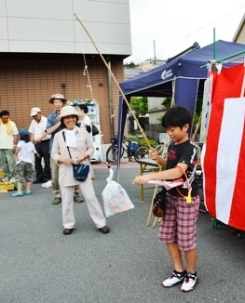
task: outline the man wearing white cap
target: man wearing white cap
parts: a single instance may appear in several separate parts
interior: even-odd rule
[[[62,94],[53,94],[49,100],[49,103],[54,105],[54,112],[50,114],[47,118],[47,127],[45,131],[46,133],[51,135],[50,140],[49,149],[49,153],[52,153],[51,152],[53,141],[55,134],[61,130],[61,124],[58,120],[57,118],[63,106],[66,104],[67,100]],[[60,192],[60,188],[58,179],[59,167],[56,162],[51,157],[50,161],[51,165],[52,181],[52,185],[53,191],[55,194],[54,200],[53,200],[52,204],[57,205],[55,204],[60,204],[62,201]],[[83,200],[79,195],[79,188],[77,185],[75,190],[74,197],[74,201],[79,203],[83,202]]]
[[[43,133],[45,132],[47,125],[47,118],[41,114],[41,108],[35,107],[31,109],[30,115],[33,119],[29,127],[30,141],[34,144],[37,151],[40,157],[35,156],[35,162],[36,180],[32,183],[34,184],[50,182],[51,184],[51,175],[50,160],[49,147],[50,135],[46,134],[43,138]],[[43,169],[42,162],[42,158],[44,161],[44,167]]]

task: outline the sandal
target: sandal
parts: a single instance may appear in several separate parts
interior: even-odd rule
[[[23,193],[15,192],[13,194],[12,192],[12,197],[20,197],[24,195]]]
[[[61,197],[55,197],[52,203],[52,204],[56,205],[61,203]]]

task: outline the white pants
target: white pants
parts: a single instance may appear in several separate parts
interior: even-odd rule
[[[106,224],[106,220],[101,207],[97,198],[94,190],[92,181],[89,176],[86,181],[81,183],[79,186],[87,205],[90,216],[94,222],[97,228],[103,228]],[[60,187],[61,191],[62,203],[62,215],[63,227],[67,229],[74,228],[75,224],[74,205],[74,199],[73,201],[75,185],[68,187]]]

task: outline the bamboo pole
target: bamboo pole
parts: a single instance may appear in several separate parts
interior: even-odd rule
[[[195,127],[195,130],[191,138],[191,140],[193,143],[195,139],[198,131],[201,125],[201,114],[200,116],[197,123]]]
[[[151,148],[151,146],[148,139],[145,134],[143,129],[140,124],[131,107],[129,102],[126,97],[119,84],[109,66],[101,53],[93,40],[90,34],[82,22],[74,12],[74,15],[77,20],[83,28],[94,46],[100,56],[102,60],[112,77],[114,81],[124,100],[128,107],[128,108],[132,115],[144,139],[145,140],[148,147]]]

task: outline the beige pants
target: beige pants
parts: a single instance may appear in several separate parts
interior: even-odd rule
[[[87,178],[86,182],[81,182],[80,189],[86,202],[90,216],[98,229],[106,225],[106,220],[101,207],[97,198],[94,190],[93,185],[91,178]],[[73,185],[69,187],[61,187],[62,209],[62,215],[63,227],[69,229],[74,228],[75,224],[74,204],[73,197],[75,187]]]

